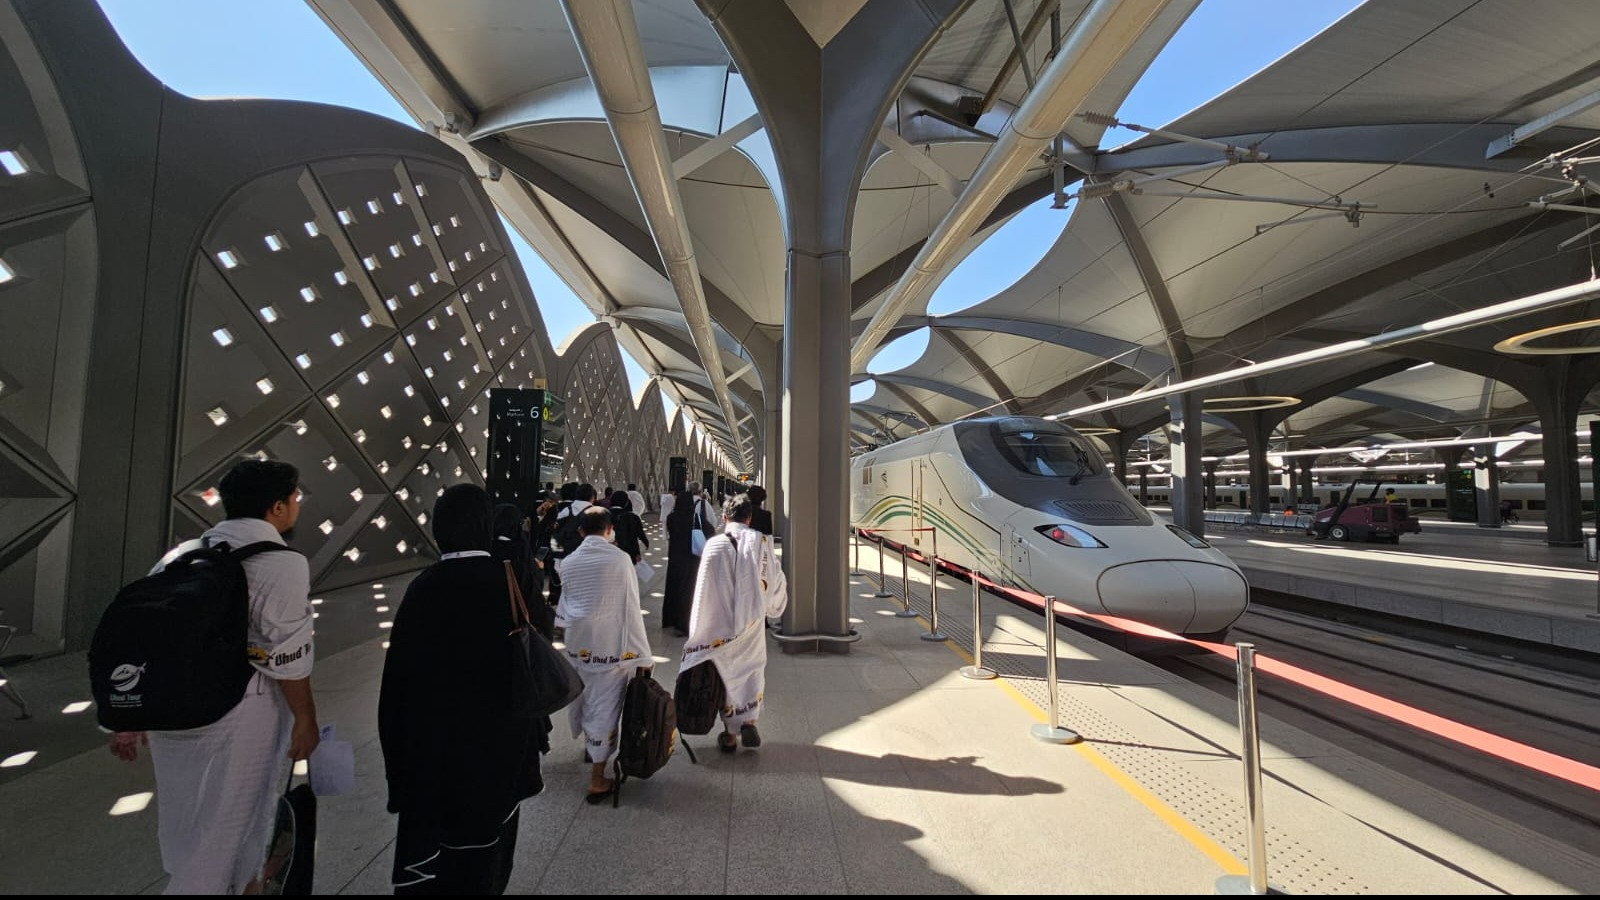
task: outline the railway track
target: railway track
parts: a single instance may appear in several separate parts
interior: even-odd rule
[[[1258,651],[1343,682],[1569,758],[1600,766],[1600,680],[1458,649],[1447,635],[1440,644],[1385,633],[1366,626],[1327,622],[1296,613],[1254,607],[1233,628],[1229,639],[1254,641]],[[1600,853],[1600,796],[1564,781],[1473,750],[1268,675],[1256,679],[1260,712],[1315,734],[1449,794],[1586,854]],[[1235,693],[1233,662],[1209,655],[1172,657],[1153,661],[1166,670],[1230,697]]]

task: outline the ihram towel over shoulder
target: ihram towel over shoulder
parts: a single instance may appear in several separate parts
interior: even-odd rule
[[[734,726],[756,719],[763,692],[766,658],[765,617],[781,615],[787,604],[787,580],[777,563],[770,538],[740,523],[728,523],[725,534],[708,541],[702,556],[681,670],[706,662],[715,664],[726,688],[728,705],[723,712]]]

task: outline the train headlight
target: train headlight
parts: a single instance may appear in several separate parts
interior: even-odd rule
[[[1040,525],[1034,530],[1055,542],[1064,546],[1078,548],[1103,548],[1107,546],[1092,535],[1077,527],[1067,524]]]
[[[1208,549],[1213,545],[1177,526],[1168,524],[1167,528],[1191,547],[1198,549]]]

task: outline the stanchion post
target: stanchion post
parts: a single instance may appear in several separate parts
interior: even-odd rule
[[[911,608],[909,600],[909,588],[908,555],[906,545],[902,543],[899,550],[902,566],[902,609],[895,613],[895,617],[906,618],[911,618],[917,615]]]
[[[984,666],[982,658],[983,636],[981,617],[981,584],[976,570],[969,570],[972,587],[973,629],[973,665],[961,667],[960,674],[964,677],[976,680],[990,680],[997,678],[997,673],[992,669]]]
[[[849,574],[852,576],[862,576],[864,573],[860,570],[859,563],[859,559],[860,539],[858,529],[853,526],[850,531],[852,554],[852,567]]]
[[[1216,885],[1217,894],[1239,894],[1262,895],[1270,893],[1266,870],[1266,847],[1257,715],[1255,702],[1254,667],[1255,644],[1242,642],[1236,644],[1238,706],[1247,813],[1248,876],[1229,875],[1219,878]]]
[[[876,538],[876,553],[878,557],[878,570],[879,586],[878,590],[874,595],[875,598],[889,598],[893,596],[887,589],[883,558],[884,554],[884,544],[881,534]]]
[[[937,532],[935,528],[932,532],[931,549],[928,559],[928,568],[930,579],[930,603],[931,607],[930,622],[930,631],[920,636],[924,641],[941,642],[949,638],[940,631],[938,617],[938,586],[937,581],[938,563]]]
[[[1046,687],[1048,702],[1048,722],[1032,726],[1031,733],[1035,738],[1049,743],[1068,744],[1078,743],[1083,739],[1075,731],[1059,726],[1055,607],[1056,598],[1052,595],[1045,598],[1045,619]]]

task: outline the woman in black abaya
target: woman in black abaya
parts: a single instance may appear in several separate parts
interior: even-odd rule
[[[513,624],[505,563],[492,557],[494,504],[483,488],[465,483],[445,490],[434,506],[432,526],[442,557],[412,581],[396,613],[384,666],[379,701],[379,733],[388,784],[388,811],[399,815],[392,876],[395,893],[503,894],[514,860],[520,801],[541,791],[538,754],[549,722],[512,717],[512,650],[506,636]]]
[[[701,505],[693,494],[686,490],[678,492],[666,524],[668,539],[668,560],[661,626],[679,636],[687,636],[694,591],[698,572],[699,557],[693,554],[691,533],[696,527],[696,512]]]

